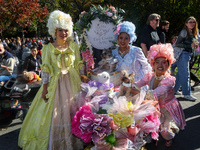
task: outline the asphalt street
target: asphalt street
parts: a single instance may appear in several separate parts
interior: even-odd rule
[[[181,97],[183,96],[177,96],[184,110],[185,115],[186,119],[186,125],[187,123],[185,130],[179,132],[176,136],[171,147],[166,147],[164,144],[164,140],[160,137],[157,147],[155,143],[147,144],[146,147],[149,150],[200,150],[200,86],[196,86],[194,91],[192,91],[192,95],[198,98],[195,102],[189,101],[186,100]],[[14,120],[13,121],[8,127],[6,127],[0,128],[0,150],[20,150],[17,143],[18,143],[18,137],[19,133],[22,123],[22,122],[19,118]]]

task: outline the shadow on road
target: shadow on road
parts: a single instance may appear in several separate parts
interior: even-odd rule
[[[0,136],[0,150],[20,150],[20,148],[18,146],[18,138],[20,130],[21,129],[18,129],[13,131]]]

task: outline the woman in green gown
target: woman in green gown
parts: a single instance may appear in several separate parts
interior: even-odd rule
[[[81,82],[80,78],[79,71],[82,66],[82,62],[80,58],[79,48],[76,43],[72,41],[73,24],[72,20],[69,14],[66,14],[60,11],[56,10],[51,13],[49,17],[47,25],[49,34],[57,38],[54,42],[44,46],[42,50],[42,63],[41,67],[42,71],[43,84],[39,90],[33,101],[29,110],[23,122],[19,137],[18,144],[22,149],[29,150],[45,150],[49,149],[60,150],[77,150],[82,149],[82,145],[81,141],[71,134],[71,120],[70,113],[72,109],[71,105],[73,102],[75,93],[79,91]]]

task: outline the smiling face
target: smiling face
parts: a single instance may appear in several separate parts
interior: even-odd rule
[[[118,39],[118,43],[121,49],[126,49],[127,48],[130,41],[130,38],[128,34],[124,32],[123,32],[119,34]]]
[[[158,57],[157,59],[156,57],[155,63],[154,61],[153,67],[157,76],[159,76],[164,75],[167,71],[169,67],[169,62],[165,59],[167,58],[162,57]]]
[[[154,29],[155,29],[159,26],[160,18],[159,17],[155,17],[154,19],[150,21],[150,26]]]
[[[66,41],[68,37],[69,33],[70,32],[66,29],[62,29],[60,28],[56,30],[56,37],[58,40],[62,40]]]
[[[195,26],[196,25],[196,21],[194,19],[190,19],[184,24],[186,25],[188,29],[192,30]]]

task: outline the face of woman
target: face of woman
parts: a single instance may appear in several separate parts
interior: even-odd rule
[[[56,30],[56,38],[60,40],[65,40],[66,41],[69,34],[69,31],[66,29],[62,29],[60,28]]]
[[[130,41],[130,38],[128,34],[124,32],[123,32],[119,34],[118,39],[118,43],[120,47],[121,48],[127,48],[128,45]]]
[[[167,62],[166,58],[162,57],[160,57],[156,58],[156,59],[153,66],[155,71],[156,75],[161,76],[159,75],[163,75],[167,72],[169,65],[168,60]]]
[[[196,22],[194,19],[193,19],[192,19],[188,20],[188,22],[186,24],[186,26],[189,27],[187,28],[192,30],[195,26]]]
[[[32,57],[36,57],[36,56],[38,52],[36,48],[32,48],[34,49],[31,49],[31,54],[34,56]]]

